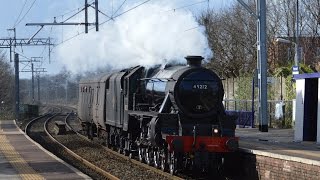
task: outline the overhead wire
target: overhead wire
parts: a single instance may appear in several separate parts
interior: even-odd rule
[[[44,53],[45,50],[47,46],[47,45],[46,43],[40,55],[39,54],[40,58]],[[52,31],[53,27],[52,25],[49,33],[49,36],[48,37],[50,38]]]
[[[129,12],[150,1],[152,0],[147,0],[143,2],[123,12],[113,17],[112,17],[105,21],[99,24],[100,25],[102,25],[108,22]],[[83,30],[82,32],[70,37],[71,38],[69,38],[54,46],[51,51],[56,47],[68,41],[73,39],[78,36],[85,33]],[[203,1],[202,1],[187,5],[172,9],[172,10],[165,11],[163,12],[168,12],[173,10],[176,9],[174,10],[180,9],[202,3],[206,2],[209,0],[205,0]],[[184,31],[189,31],[197,28],[200,26],[196,26],[198,27],[193,27],[189,29],[188,29]],[[95,28],[93,27],[88,29],[90,30],[89,31]]]
[[[30,67],[32,66],[28,64],[33,60],[25,55],[24,54],[24,53],[18,50],[15,50],[20,54],[18,55],[26,59],[28,62],[24,62],[20,61],[20,63],[24,65],[21,69],[21,70],[25,70],[26,67]]]
[[[83,5],[79,7],[71,10],[63,14],[55,16],[56,17],[61,17],[69,14],[78,10],[83,7]],[[91,4],[95,2],[93,1],[89,3],[87,4]]]
[[[190,4],[186,5],[175,8],[169,10],[163,11],[161,12],[167,12],[174,11],[188,7],[189,7],[203,3],[207,2],[207,9],[208,11],[209,7],[210,0],[205,0],[197,2]],[[192,27],[185,30],[183,31],[185,32],[193,30],[198,28],[201,27],[200,25],[198,26]]]
[[[190,28],[183,31],[185,32],[195,29],[199,28],[200,27],[202,26],[197,26]]]
[[[203,3],[208,2],[208,0],[205,0],[197,2],[190,4],[186,5],[175,8],[169,10],[163,11],[161,12],[167,12],[174,11],[188,7],[189,7],[199,4]]]
[[[152,0],[147,0],[143,2],[123,12],[114,17],[110,18],[99,24],[100,25],[102,25],[110,21],[115,18],[119,17],[133,10],[146,3]],[[85,33],[85,31],[82,31],[82,32],[70,37],[71,38],[69,38],[65,40],[60,43],[56,44],[51,50],[51,51],[56,47],[72,39],[73,39],[78,36]],[[91,27],[93,28],[89,28],[88,32],[89,31],[95,28],[96,27]]]
[[[112,1],[112,10],[111,14],[113,14],[113,0]]]
[[[109,18],[113,18],[108,15],[104,13],[98,9],[98,12],[105,16]],[[94,10],[95,8],[95,7],[91,5],[89,6],[92,7]]]
[[[62,21],[63,23],[69,20],[80,13],[81,12],[86,8],[83,8],[76,13],[66,19]],[[62,15],[62,17],[63,17],[63,16]]]
[[[120,6],[118,8],[112,15],[113,16],[118,12],[125,3],[127,0],[124,0]]]
[[[80,11],[79,9],[81,8],[76,9],[79,11],[77,12],[66,19],[62,21],[63,23],[69,20],[75,16],[77,15],[84,10],[85,10],[86,7],[83,7]],[[89,3],[88,2],[88,6],[90,6],[95,3],[93,2]],[[62,19],[63,17],[65,15],[62,15]]]
[[[102,25],[110,21],[127,13],[131,11],[148,2],[152,0],[147,0],[143,2],[123,12],[113,17],[108,17],[110,18],[106,20],[99,24],[100,25]],[[57,44],[52,48],[50,52],[56,47],[61,45],[62,44],[75,38],[76,37],[85,33],[85,31],[83,31],[79,33],[74,35],[67,39]],[[205,1],[202,1],[187,5],[172,9],[172,10],[165,11],[163,12],[168,12],[174,10],[182,9],[183,8],[192,6],[198,4],[206,2],[208,2],[208,0],[203,0]],[[198,27],[193,27],[189,29],[184,30],[186,31],[189,31],[197,28],[201,26],[196,26]],[[88,31],[90,31],[96,27],[92,27],[91,29],[90,27]],[[124,4],[123,2],[121,6]],[[125,2],[127,0],[123,1]]]
[[[142,5],[152,0],[147,0],[143,2],[125,11],[121,13],[116,16],[112,17],[114,18],[118,17],[132,10],[137,8]]]
[[[28,60],[31,60],[31,58],[29,58],[25,55],[24,54],[24,53],[18,50],[16,51],[19,52],[19,56],[20,56]]]
[[[99,10],[97,11],[100,13],[104,15],[109,18],[98,25],[102,25],[110,21],[127,13],[152,0],[147,0],[133,7],[128,9],[117,15],[116,14],[122,7],[126,2],[128,0],[124,0],[122,3],[116,10],[112,15],[111,17]],[[204,0],[202,1],[201,1],[183,6],[178,7],[170,10],[162,11],[163,12],[175,11],[181,9],[199,4],[206,2],[209,2],[209,0]],[[49,52],[50,53],[52,52],[54,48],[66,42],[71,40],[80,35],[85,33],[85,31],[84,31],[79,33],[79,32],[75,35],[70,37],[55,45],[54,46]],[[77,9],[74,9],[56,17],[62,17],[66,15],[78,10],[78,12],[65,20],[62,21],[65,22],[68,20],[69,20],[85,9],[83,7],[80,11],[78,7]],[[24,15],[20,20],[18,23],[14,23],[17,25],[22,21],[29,12],[33,6],[35,4],[36,0],[34,0],[27,12]],[[200,26],[198,26],[185,30],[186,31],[187,31],[198,28]],[[46,45],[42,52],[40,56],[43,55],[44,52],[47,45]],[[92,7],[93,2],[89,3],[88,5]],[[89,28],[89,32],[90,31],[96,27],[91,27],[93,28]],[[21,15],[22,13],[23,8],[24,9],[23,7],[20,13]],[[52,29],[52,25],[51,28],[50,33],[51,35]],[[26,0],[25,3],[25,5],[27,0]],[[21,16],[20,14],[18,17]],[[26,58],[28,57],[23,56]],[[17,19],[16,22],[18,19],[17,17]]]
[[[22,21],[27,15],[34,5],[36,1],[37,0],[34,0],[29,8],[20,20],[19,19],[26,5],[28,0],[25,0],[24,4],[14,24],[14,28],[15,27],[21,23]],[[71,16],[62,22],[65,22],[72,18],[78,14],[85,9],[86,8],[84,8],[79,11],[79,10],[79,8],[77,8],[60,15],[56,17],[60,17],[61,16],[63,20],[63,16],[64,16],[73,12],[77,10],[78,10],[78,12],[75,14]],[[45,50],[47,45],[46,44],[43,50],[40,55],[41,56],[42,56]],[[22,56],[23,52],[20,54],[20,55],[25,58],[30,60],[30,59],[23,55]],[[50,33],[49,33],[51,36],[53,26],[51,26]],[[93,0],[92,2],[87,4],[89,4],[89,6],[93,4],[94,2]],[[75,37],[73,37],[71,38],[66,39],[68,40],[62,41],[64,42],[69,40],[73,38]],[[49,53],[51,53],[52,49],[51,50]],[[22,49],[21,49],[22,51],[24,50]],[[78,35],[80,35],[79,33]]]
[[[26,16],[34,5],[36,1],[37,0],[34,0],[29,8],[22,18],[21,17],[20,22],[19,20],[15,27],[19,24],[21,23],[21,22]]]
[[[14,27],[16,27],[16,25],[23,11],[28,0],[25,0],[24,4],[23,5],[17,18],[13,26]]]
[[[102,25],[108,22],[113,19],[121,16],[137,8],[150,1],[152,0],[147,0],[143,2],[121,13],[113,17],[111,17],[105,14],[99,10],[98,11],[102,14],[108,17],[109,19],[99,24],[100,25]],[[85,31],[79,33],[79,32],[75,35],[68,38],[57,44],[53,47],[49,53],[51,53],[54,48],[66,42],[71,40],[80,35],[85,33]],[[164,11],[163,12],[175,11],[176,10],[188,7],[202,3],[207,2],[209,1],[207,0],[203,0],[205,1],[202,1],[190,4],[176,8],[170,10]],[[127,1],[125,0],[122,3],[112,16],[116,14],[121,8],[125,3]],[[34,0],[31,6],[28,10],[27,12],[19,22],[18,25],[26,15],[29,12],[36,0]],[[64,22],[70,19],[85,9],[83,8],[78,12],[70,17],[63,21]],[[60,16],[62,16],[62,17],[67,14],[69,14],[75,11],[80,9],[78,8],[73,10],[72,10]],[[196,28],[198,27],[193,27],[193,28],[185,30],[186,31],[188,31]],[[89,6],[93,7],[90,5],[94,2],[90,3],[89,2]],[[93,27],[94,28],[89,28],[89,31],[95,28]],[[43,54],[44,50],[43,51],[41,54]],[[52,31],[52,26],[51,29]]]

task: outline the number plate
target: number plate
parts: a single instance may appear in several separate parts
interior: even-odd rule
[[[193,89],[197,89],[204,90],[208,89],[208,85],[204,84],[195,84],[194,86],[193,84]]]

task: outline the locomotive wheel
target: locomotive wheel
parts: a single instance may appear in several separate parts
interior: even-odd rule
[[[146,151],[145,156],[145,161],[148,165],[152,165],[151,164],[153,160],[152,159],[153,154],[152,150],[149,149],[151,148],[146,148],[146,149],[145,153]]]
[[[105,141],[105,145],[107,148],[111,148],[110,147],[109,141],[110,143],[109,136],[109,132],[106,133]]]
[[[170,154],[168,158],[169,162],[169,171],[171,175],[174,175],[176,173],[177,169],[177,158],[175,157],[175,153],[174,152],[170,153]]]
[[[120,154],[122,154],[122,149],[120,148],[119,147],[117,152]]]
[[[138,157],[140,162],[143,162],[144,160],[144,148],[139,147],[138,152]]]
[[[166,171],[167,169],[167,155],[166,150],[161,150],[160,155],[160,160],[159,158],[160,166],[162,171]]]
[[[154,158],[153,156],[154,163],[154,167],[156,168],[159,168],[160,166],[160,152],[158,151],[154,151],[153,154]]]
[[[90,123],[89,128],[88,132],[89,130],[88,134],[88,138],[91,140],[93,140],[93,127]]]
[[[189,171],[191,171],[193,168],[193,164],[192,159],[188,158],[187,158],[184,163],[184,170]]]
[[[123,148],[122,153],[125,157],[126,156],[128,155],[128,151],[124,149]]]

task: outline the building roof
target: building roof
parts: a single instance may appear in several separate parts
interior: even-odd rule
[[[294,75],[294,79],[297,79],[295,80],[300,79],[305,79],[316,78],[320,78],[320,72],[316,72],[318,73],[310,73],[298,74]]]

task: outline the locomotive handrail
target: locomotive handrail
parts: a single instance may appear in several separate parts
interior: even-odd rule
[[[178,81],[172,78],[142,78],[139,80],[143,81],[150,80],[158,82],[175,81]],[[156,81],[157,80],[159,81]]]

